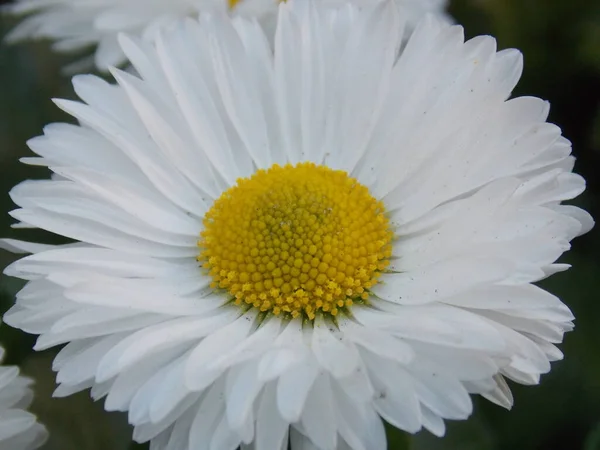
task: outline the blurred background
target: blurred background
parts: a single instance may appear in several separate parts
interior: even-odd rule
[[[562,348],[567,358],[554,364],[551,374],[544,376],[539,386],[523,387],[512,384],[516,404],[511,412],[475,398],[475,415],[466,422],[448,423],[447,438],[438,439],[422,431],[411,442],[412,450],[600,450],[600,298],[600,234],[596,230],[574,242],[573,248],[561,261],[575,266],[570,271],[558,274],[543,283],[544,287],[562,298],[576,315],[576,330],[567,334]],[[551,101],[550,121],[562,127],[564,135],[572,141],[577,161],[576,170],[588,180],[588,191],[576,201],[597,219],[600,215],[600,15],[600,0],[451,0],[451,15],[465,27],[467,36],[490,34],[497,37],[499,48],[518,47],[525,55],[525,72],[514,95],[532,95]],[[74,58],[52,54],[46,42],[8,47],[0,46],[0,226],[0,236],[54,243],[48,235],[26,230],[11,230],[11,217],[6,212],[14,208],[7,193],[13,185],[26,178],[47,178],[46,170],[19,164],[18,158],[31,155],[25,144],[26,140],[39,134],[46,123],[70,120],[54,106],[50,98],[74,98],[68,78],[60,75],[60,67]],[[144,449],[148,446],[131,444],[131,432],[123,415],[104,413],[101,403],[93,403],[86,392],[64,399],[51,399],[55,377],[50,367],[55,351],[35,353],[31,350],[34,339],[6,326],[0,327],[0,341],[7,350],[6,364],[20,364],[23,372],[36,379],[36,398],[32,409],[51,431],[51,438],[43,450],[115,450]],[[8,309],[21,285],[19,281],[2,275],[0,279],[0,314]],[[402,434],[390,429],[390,450],[404,447]],[[0,39],[14,25],[14,21],[0,14]],[[0,251],[0,269],[15,259],[13,255]]]

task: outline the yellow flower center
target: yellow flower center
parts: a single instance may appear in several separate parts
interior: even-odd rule
[[[199,260],[212,278],[212,287],[226,290],[238,305],[249,305],[262,311],[277,315],[304,316],[312,321],[319,312],[335,316],[356,301],[365,302],[381,271],[387,267],[391,252],[392,232],[382,203],[371,196],[367,188],[344,172],[309,163],[302,163],[297,165],[273,166],[267,170],[258,170],[252,177],[239,179],[236,185],[224,192],[215,202],[204,218],[204,229],[198,243],[200,250]]]

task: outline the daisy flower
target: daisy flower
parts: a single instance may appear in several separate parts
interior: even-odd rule
[[[16,15],[29,15],[8,36],[8,41],[18,41],[33,38],[45,38],[55,42],[54,49],[63,52],[68,52],[92,46],[97,47],[94,56],[77,62],[66,70],[76,72],[89,68],[93,62],[100,71],[107,71],[109,67],[123,64],[126,58],[118,42],[118,33],[125,31],[151,40],[160,29],[171,26],[178,20],[211,10],[226,11],[235,16],[252,17],[258,19],[269,35],[273,33],[277,9],[277,4],[282,0],[100,0],[92,1],[70,0],[17,0],[15,4],[6,7],[9,12]],[[408,22],[413,25],[427,13],[433,13],[445,18],[446,0],[395,0]],[[351,0],[357,5],[366,5],[382,0]],[[319,0],[332,5],[341,4],[343,0]]]
[[[0,448],[8,450],[32,450],[38,448],[46,441],[48,434],[44,426],[38,423],[34,415],[24,410],[31,402],[33,398],[33,393],[30,388],[33,380],[19,375],[19,368],[14,366],[0,366]],[[0,362],[4,357],[4,349],[0,346]]]
[[[584,180],[574,173],[570,145],[557,126],[546,123],[548,103],[533,97],[509,98],[522,70],[521,54],[514,50],[497,51],[493,37],[480,37],[464,42],[462,27],[445,25],[429,17],[418,25],[407,45],[401,45],[402,28],[392,3],[361,9],[349,4],[334,8],[314,1],[291,1],[280,6],[274,51],[257,22],[208,14],[159,34],[154,45],[134,37],[121,37],[122,49],[140,77],[114,69],[115,86],[93,76],[75,76],[73,85],[82,102],[57,100],[58,106],[80,121],[78,125],[54,124],[28,143],[37,156],[23,162],[50,167],[55,176],[50,180],[25,181],[10,192],[19,209],[10,213],[26,227],[37,227],[78,241],[57,247],[6,240],[3,246],[31,254],[7,267],[6,274],[29,281],[4,319],[11,325],[38,335],[37,351],[67,343],[55,359],[59,397],[89,388],[96,399],[105,398],[106,410],[128,411],[136,442],[152,441],[152,449],[236,449],[240,444],[257,450],[292,449],[386,449],[383,420],[412,434],[423,428],[443,436],[445,419],[466,419],[472,412],[471,394],[479,394],[509,409],[513,401],[505,379],[532,385],[563,355],[555,346],[572,327],[573,315],[560,300],[533,283],[567,267],[554,261],[569,247],[569,241],[593,226],[588,213],[560,203],[584,191]]]

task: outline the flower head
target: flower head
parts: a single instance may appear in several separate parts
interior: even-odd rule
[[[210,11],[228,11],[231,15],[258,19],[269,35],[273,30],[279,0],[98,0],[93,2],[76,0],[17,0],[15,4],[7,7],[8,11],[16,15],[29,15],[12,32],[8,37],[11,42],[32,38],[42,38],[54,41],[54,49],[63,52],[69,52],[93,46],[97,46],[93,59],[84,59],[73,64],[68,70],[78,72],[90,66],[92,61],[99,70],[106,71],[112,66],[117,66],[125,62],[125,56],[118,42],[118,34],[123,31],[151,40],[159,30],[170,27],[183,18],[196,16],[200,13]],[[444,10],[448,0],[395,0],[409,24],[413,25],[427,13],[433,13],[445,18]],[[356,4],[364,6],[382,0],[350,0]],[[341,4],[344,0],[320,0],[331,5]]]
[[[28,378],[19,375],[19,367],[11,366],[0,366],[0,448],[14,450],[32,450],[41,446],[46,440],[48,435],[45,427],[37,422],[34,415],[24,410],[29,406],[33,397],[33,393],[30,388],[32,381]],[[4,349],[0,347],[0,360],[4,358]]]
[[[83,103],[61,100],[56,104],[79,120],[80,125],[52,124],[29,145],[39,156],[28,163],[48,166],[57,176],[49,181],[25,181],[10,192],[19,208],[10,214],[25,224],[75,239],[77,243],[54,247],[5,240],[12,248],[33,253],[11,265],[5,272],[29,281],[5,319],[11,325],[39,335],[37,350],[67,343],[55,361],[60,396],[91,387],[94,398],[105,398],[106,409],[128,411],[136,441],[153,440],[156,449],[236,448],[242,441],[267,450],[284,448],[289,437],[294,450],[309,445],[330,450],[343,443],[353,449],[385,449],[386,443],[381,418],[410,433],[425,428],[438,435],[444,434],[444,419],[466,419],[472,411],[471,394],[479,394],[507,408],[513,403],[505,378],[531,385],[563,354],[554,346],[572,326],[573,315],[560,300],[533,284],[566,266],[555,263],[574,237],[592,227],[591,217],[577,207],[560,205],[584,191],[584,179],[572,173],[570,145],[555,125],[546,123],[548,103],[530,96],[508,100],[522,70],[521,54],[514,50],[497,51],[493,37],[480,37],[464,42],[462,29],[425,19],[404,47],[397,12],[388,2],[362,9],[347,4],[335,8],[313,1],[292,1],[280,6],[274,51],[259,24],[207,14],[160,33],[154,45],[136,38],[121,38],[121,46],[140,77],[113,69],[116,86],[89,75],[74,78],[74,86]]]

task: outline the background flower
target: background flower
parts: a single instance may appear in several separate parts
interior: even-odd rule
[[[228,10],[234,15],[258,18],[269,33],[273,32],[278,0],[103,0],[92,2],[84,2],[77,0],[19,0],[8,6],[7,11],[16,15],[24,14],[29,15],[6,37],[10,42],[32,38],[45,38],[55,41],[53,49],[63,52],[70,52],[97,45],[93,59],[95,66],[102,71],[124,62],[124,55],[117,42],[118,32],[134,33],[149,39],[153,37],[159,29],[168,27],[183,17],[192,17],[203,11],[214,10],[222,11]],[[396,0],[398,7],[404,11],[408,22],[412,26],[427,13],[433,13],[445,18],[445,7],[448,0]],[[90,68],[91,59],[83,59],[68,68],[69,72],[80,72]],[[356,4],[370,4],[373,0],[354,0]],[[323,0],[332,4],[339,3],[339,0]]]
[[[35,416],[25,410],[30,404],[33,398],[33,392],[30,388],[33,380],[19,375],[19,368],[15,366],[0,366],[0,448],[14,450],[33,450],[39,448],[47,439],[48,434],[44,426],[38,423]],[[0,361],[4,359],[4,349],[0,347]]]

